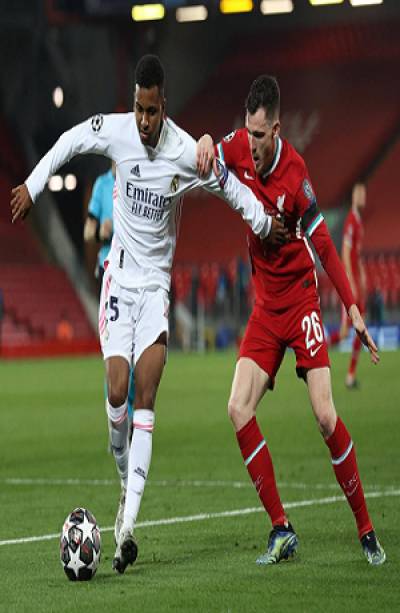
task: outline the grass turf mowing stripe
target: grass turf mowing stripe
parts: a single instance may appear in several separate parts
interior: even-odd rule
[[[220,518],[246,515],[261,512],[265,512],[262,507],[252,507],[242,509],[220,512],[199,514],[195,515],[169,518],[140,522],[136,524],[135,528],[158,526]],[[332,496],[324,498],[289,502],[284,504],[285,509],[297,508],[318,505],[331,504],[345,500],[345,496]],[[37,536],[19,538],[0,541],[0,546],[7,545],[11,545],[35,542],[59,538],[60,533]],[[390,490],[364,493],[366,498],[378,498],[390,496],[400,496],[400,490],[395,490]],[[114,530],[114,526],[101,528],[101,532],[109,532]]]
[[[9,485],[39,485],[56,486],[60,485],[71,486],[81,485],[90,486],[114,486],[120,483],[117,479],[81,479],[77,478],[61,479],[33,478],[6,478],[0,481],[0,482]],[[254,488],[253,484],[249,481],[199,480],[151,480],[147,482],[147,487],[151,486],[160,487],[206,487],[231,487],[236,489],[247,488]],[[301,482],[278,482],[278,488],[317,490],[333,489],[337,491],[337,483],[313,483],[313,484]],[[383,485],[375,484],[367,484],[363,486],[364,490],[381,490]],[[391,486],[391,489],[397,489],[398,486]]]

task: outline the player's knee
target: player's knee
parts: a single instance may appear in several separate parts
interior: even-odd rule
[[[252,417],[252,412],[249,406],[242,402],[238,399],[234,397],[231,397],[228,403],[228,415],[232,422],[236,430],[236,431],[243,427]]]
[[[332,405],[329,404],[324,407],[318,412],[317,417],[318,426],[324,438],[328,438],[334,431],[336,423],[336,413]]]
[[[127,386],[122,383],[113,384],[109,382],[108,387],[108,400],[109,404],[113,407],[120,407],[126,402],[127,398]]]
[[[152,410],[154,409],[156,394],[156,389],[152,389],[148,389],[140,390],[136,390],[135,401],[135,406],[138,407],[147,409]]]

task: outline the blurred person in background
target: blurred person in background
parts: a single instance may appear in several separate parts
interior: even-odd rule
[[[362,215],[366,206],[366,186],[362,183],[355,183],[352,192],[352,204],[344,223],[342,249],[342,261],[359,311],[364,316],[366,310],[367,288],[367,278],[362,256],[362,248],[363,230]],[[351,357],[345,380],[345,384],[348,389],[357,389],[359,385],[356,374],[362,342],[356,333],[353,340]],[[343,307],[340,330],[331,333],[329,341],[330,346],[334,346],[347,337],[349,329],[349,318]]]
[[[112,160],[111,167],[108,171],[97,178],[94,184],[88,207],[88,215],[84,227],[84,242],[97,242],[100,246],[97,257],[95,276],[98,286],[98,292],[100,296],[106,261],[110,250],[113,233],[113,196],[115,187],[116,165]],[[128,436],[130,441],[133,433],[133,411],[135,390],[134,371],[131,366],[127,403],[128,413]],[[119,437],[113,436],[112,422],[108,418],[109,434],[109,448],[115,459],[118,471],[119,457],[127,445],[120,445]],[[123,513],[126,496],[126,488],[123,475],[121,481],[121,491],[115,527],[115,539],[117,542],[119,533],[123,520]],[[107,383],[105,380],[104,385],[105,398],[107,399]]]
[[[66,312],[61,312],[60,319],[57,324],[56,329],[56,337],[58,341],[64,342],[68,342],[72,340],[74,336],[74,330],[70,320]]]
[[[295,351],[297,374],[307,385],[312,408],[320,431],[329,450],[336,478],[345,495],[354,516],[362,548],[369,564],[378,565],[385,561],[385,553],[377,538],[368,512],[351,437],[345,425],[336,412],[332,397],[329,356],[322,325],[314,259],[307,240],[312,242],[323,266],[340,296],[358,336],[369,350],[374,364],[379,360],[377,349],[366,327],[342,265],[317,202],[305,162],[290,143],[280,137],[280,93],[277,79],[264,74],[253,81],[245,104],[246,114],[245,127],[229,134],[215,148],[209,134],[200,139],[197,150],[198,168],[201,175],[206,173],[215,154],[248,186],[263,203],[267,212],[283,220],[290,239],[280,246],[264,245],[249,229],[248,240],[256,299],[240,348],[228,408],[243,459],[261,501],[271,520],[272,528],[268,539],[266,552],[256,560],[261,565],[275,564],[292,557],[298,548],[298,538],[283,507],[277,487],[271,455],[256,418],[257,407],[267,390],[272,389],[287,346]]]
[[[108,171],[97,178],[94,184],[88,207],[88,215],[84,227],[84,238],[85,242],[92,242],[97,241],[100,245],[97,257],[95,276],[98,282],[98,292],[100,297],[102,281],[104,274],[104,263],[108,255],[110,249],[113,232],[113,192],[115,184],[115,175],[116,171],[115,162],[112,161],[111,167]]]
[[[1,356],[2,348],[2,325],[5,313],[4,295],[3,291],[0,286],[0,354]]]
[[[120,573],[136,560],[138,549],[133,533],[148,474],[152,452],[152,435],[155,421],[154,408],[158,388],[166,361],[169,325],[168,320],[171,273],[183,196],[187,192],[198,187],[206,188],[222,198],[245,219],[264,244],[277,244],[286,241],[287,233],[282,223],[265,213],[264,208],[251,191],[221,164],[215,164],[214,171],[207,179],[199,179],[196,162],[196,142],[165,115],[164,70],[158,56],[146,55],[137,64],[135,76],[134,112],[105,115],[99,114],[63,133],[55,144],[40,161],[26,181],[12,190],[11,204],[12,222],[25,218],[52,174],[63,164],[77,154],[96,153],[105,155],[116,162],[116,193],[113,213],[114,233],[103,281],[99,318],[100,339],[107,373],[107,413],[112,424],[113,445],[121,449],[118,465],[121,477],[127,489],[123,520],[113,561],[113,568]],[[135,399],[134,430],[131,444],[127,446],[127,401],[130,365],[135,367]]]

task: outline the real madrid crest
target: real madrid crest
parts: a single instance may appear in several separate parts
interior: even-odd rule
[[[172,180],[171,183],[171,191],[174,193],[176,193],[178,189],[179,185],[179,176],[177,175],[175,175]]]

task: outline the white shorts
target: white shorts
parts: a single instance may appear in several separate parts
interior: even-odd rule
[[[152,345],[164,331],[168,336],[169,327],[168,323],[169,299],[167,291],[161,288],[128,289],[121,287],[112,277],[108,269],[104,274],[101,293],[99,312],[99,332],[102,351],[104,359],[114,356],[124,356],[130,365],[135,366],[145,349]]]

